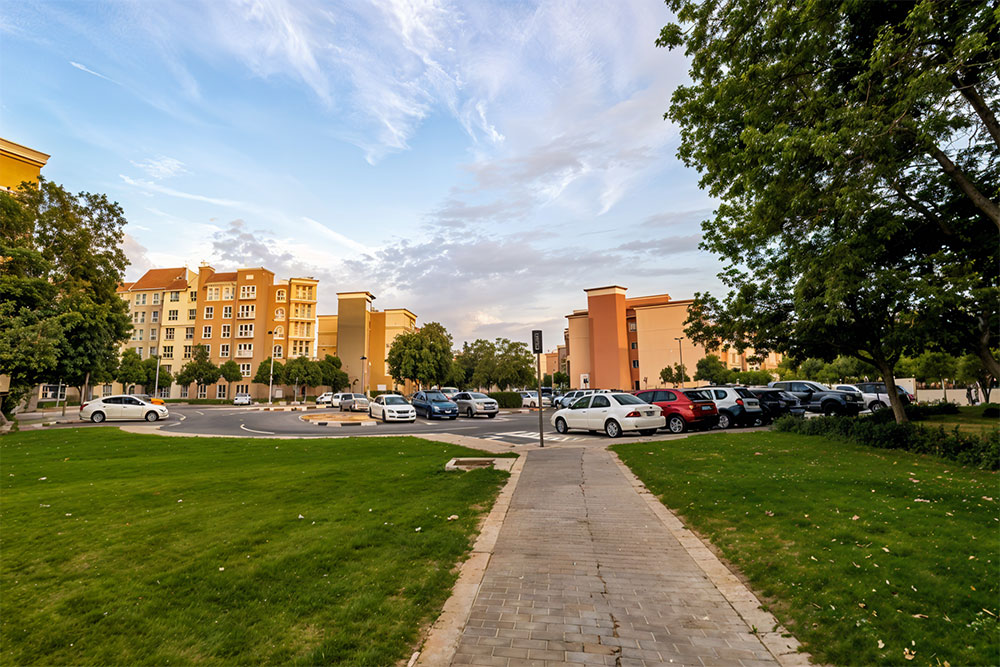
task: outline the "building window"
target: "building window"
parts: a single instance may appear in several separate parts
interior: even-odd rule
[[[311,319],[313,316],[313,306],[310,304],[294,304],[293,311],[293,317],[298,318]]]
[[[102,396],[108,396],[112,395],[113,391],[112,385],[110,384],[104,384],[102,388]]]
[[[169,398],[170,391],[170,387],[162,387],[158,390],[157,395],[161,398]]]
[[[197,301],[197,291],[193,290],[189,292],[189,301],[193,303]]]
[[[143,352],[144,348],[142,347],[137,347],[136,349],[137,355],[141,360],[143,357]]]
[[[283,338],[284,336],[284,330],[282,326],[278,326],[274,328],[273,334],[275,338]]]
[[[240,288],[240,299],[252,299],[256,298],[256,285],[241,285]]]
[[[238,343],[237,346],[236,358],[252,358],[253,354],[253,343]]]
[[[149,348],[149,353],[150,357],[155,357],[157,353],[157,349],[154,345]]]
[[[178,319],[178,310],[174,309],[175,310],[168,310],[168,321],[177,321]]]
[[[145,311],[141,311],[137,314],[139,315],[139,320],[138,320],[140,324],[145,323]]]
[[[254,324],[239,324],[238,327],[237,338],[252,338],[254,334]]]
[[[135,298],[135,304],[138,305],[145,305],[146,303],[146,294],[138,294]]]
[[[233,300],[234,296],[234,286],[223,286],[222,291],[222,296],[223,300]]]
[[[295,285],[295,300],[313,300],[313,286]]]
[[[217,394],[216,399],[226,399],[227,385],[223,384],[219,384],[217,387]]]
[[[280,343],[273,346],[273,356],[278,359],[283,358],[283,347]]]
[[[242,319],[251,319],[255,317],[255,305],[251,304],[245,304],[239,306],[239,310],[238,317]]]
[[[160,302],[161,295],[157,292],[152,294],[152,305],[158,305]]]
[[[196,318],[196,309],[189,309],[188,312],[188,319],[191,320],[195,320]]]
[[[247,384],[239,384],[237,385],[236,386],[236,392],[239,393],[249,393],[249,385]]]
[[[183,348],[183,359],[190,359],[192,356],[192,346],[186,344]]]
[[[150,314],[150,319],[151,323],[158,323],[159,319],[159,311],[152,311]]]
[[[276,302],[286,302],[286,292],[283,288],[276,291]]]
[[[206,300],[213,301],[220,300],[220,287],[217,286],[213,287],[206,287]]]
[[[209,344],[203,344],[202,347],[204,347],[207,355],[211,356],[211,345]]]
[[[165,332],[164,339],[167,340],[175,340],[175,328],[171,327],[167,327],[169,328],[165,328]]]
[[[636,322],[634,321],[629,321],[628,324],[628,331],[633,332],[637,331]]]
[[[193,340],[194,338],[194,327],[185,327],[185,340]]]
[[[631,342],[630,347],[632,349],[637,349],[637,342]]]
[[[206,306],[204,309],[204,319],[213,319],[214,315],[214,306]]]
[[[203,399],[207,398],[207,386],[203,385],[199,385],[197,392],[197,399]]]
[[[275,312],[275,320],[280,321],[285,320],[285,308],[277,308]]]
[[[221,338],[231,338],[231,324],[221,324]]]
[[[179,296],[179,291],[172,291],[170,292],[170,296],[169,298],[170,302],[178,302],[180,297]]]
[[[179,394],[179,398],[184,398],[184,399],[188,398],[189,395],[188,390],[188,386],[181,386],[180,389]]]
[[[637,360],[632,360],[632,368],[639,368],[639,361]]]
[[[143,334],[144,330],[142,329],[137,329],[136,332],[136,340],[142,341],[143,339]]]
[[[292,347],[291,351],[293,357],[308,356],[309,353],[310,341],[302,341],[298,340],[296,341],[292,341]]]
[[[67,385],[51,384],[42,385],[42,392],[41,399],[46,400],[64,400],[66,397],[66,393]]]
[[[203,328],[203,332],[202,336],[204,339],[208,339],[212,338],[212,325],[204,325]]]
[[[232,306],[223,306],[222,319],[232,319]]]
[[[225,358],[229,357],[230,351],[230,344],[220,344],[220,357]]]
[[[251,363],[240,363],[240,370],[243,377],[251,377]]]
[[[173,359],[173,346],[163,346],[162,350],[162,354],[163,358]]]
[[[157,329],[153,328],[152,327],[149,331],[149,339],[150,341],[158,339],[157,338]]]

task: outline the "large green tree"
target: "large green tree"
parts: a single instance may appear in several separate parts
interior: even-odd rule
[[[293,385],[293,389],[294,395],[293,400],[299,400],[298,392],[300,387],[302,387],[304,396],[306,387],[316,387],[321,385],[323,381],[322,371],[318,363],[310,360],[304,356],[300,356],[289,360],[285,366],[284,370],[284,374],[286,382]]]
[[[141,359],[133,348],[127,348],[122,352],[121,357],[113,379],[123,385],[123,391],[128,392],[128,385],[145,385],[147,378],[147,371],[144,367]]]
[[[219,366],[219,374],[221,378],[227,382],[227,395],[230,399],[233,397],[232,388],[233,383],[241,380],[243,376],[238,363],[230,359]]]
[[[75,195],[42,177],[37,184],[23,184],[16,192],[0,192],[0,373],[11,375],[12,396],[23,396],[31,385],[45,381],[62,381],[76,387],[84,397],[93,381],[109,381],[115,369],[121,343],[127,339],[130,328],[126,303],[115,293],[128,262],[121,248],[126,222],[121,207],[101,195],[86,193]]]
[[[932,344],[978,352],[987,367],[1000,368],[990,349],[996,346],[998,289],[997,199],[1000,135],[994,113],[1000,84],[995,72],[1000,47],[996,14],[988,2],[815,2],[790,5],[772,0],[667,0],[680,22],[663,28],[658,45],[684,49],[691,58],[691,84],[676,89],[667,116],[682,126],[681,158],[702,172],[702,185],[721,201],[713,219],[704,222],[704,246],[729,262],[721,277],[730,290],[726,300],[697,294],[688,334],[703,343],[732,342],[737,349],[776,350],[800,357],[849,355],[875,367],[888,385],[896,384],[892,369],[903,353]],[[906,420],[901,401],[890,391],[896,420]]]
[[[255,383],[267,385],[273,384],[274,385],[283,384],[285,380],[284,366],[280,361],[274,360],[272,368],[272,358],[268,357],[261,362],[252,380]]]
[[[142,361],[142,363],[145,373],[144,387],[148,393],[155,395],[159,390],[169,388],[174,380],[172,373],[166,369],[161,362],[158,375],[157,370],[158,357],[152,356]]]
[[[736,381],[736,372],[730,369],[715,355],[709,354],[699,360],[696,365],[696,371],[694,379],[700,381],[706,381],[712,384],[719,385],[729,384]]]
[[[181,385],[195,384],[200,388],[216,383],[220,377],[219,367],[210,361],[208,348],[203,345],[195,345],[192,351],[192,357],[182,368],[176,377],[176,382]]]
[[[533,386],[536,374],[535,369],[535,358],[526,343],[498,337],[494,343],[495,351],[494,383],[503,391],[513,387],[520,387]]]
[[[432,321],[418,331],[401,334],[394,339],[387,356],[387,363],[390,375],[398,384],[408,380],[427,386],[443,384],[452,374],[451,366],[453,362],[452,337],[442,325]]]
[[[317,362],[319,366],[321,377],[321,384],[328,387],[330,392],[337,392],[349,385],[349,377],[347,373],[342,370],[342,363],[339,357],[327,354],[324,359]]]

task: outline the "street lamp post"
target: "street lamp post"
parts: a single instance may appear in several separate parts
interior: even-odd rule
[[[273,383],[274,354],[274,332],[273,330],[266,333],[272,336],[272,348],[270,358],[269,385],[269,396],[268,405],[272,405]]]
[[[361,388],[366,397],[368,394],[365,383],[365,375],[367,356],[360,356],[361,366]]]
[[[159,392],[159,387],[158,383],[160,371],[160,367],[161,357],[157,355],[157,363],[154,382],[154,396],[157,396]]]
[[[686,374],[686,369],[684,368],[683,361],[681,341],[683,340],[683,337],[675,337],[675,339],[678,343],[679,358],[680,372],[680,383],[682,388],[685,385],[684,378]]]

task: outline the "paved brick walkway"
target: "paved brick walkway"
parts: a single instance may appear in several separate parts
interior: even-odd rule
[[[549,448],[527,452],[523,471],[452,664],[497,665],[507,667],[526,665],[733,665],[747,667],[778,664],[694,560],[633,489],[607,450],[592,448]]]

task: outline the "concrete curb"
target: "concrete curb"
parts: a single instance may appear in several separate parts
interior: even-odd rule
[[[354,422],[332,422],[320,421],[318,422],[308,422],[317,426],[333,428],[348,427],[372,427],[378,423],[374,421]]]
[[[508,482],[501,491],[483,525],[469,557],[462,565],[459,577],[452,590],[452,594],[445,603],[441,613],[431,627],[415,662],[416,667],[437,667],[451,664],[456,652],[495,546],[524,464],[525,456],[520,456],[514,462]],[[464,440],[477,440],[465,436]],[[486,449],[484,442],[479,448]],[[415,664],[411,657],[410,665]]]
[[[680,543],[746,624],[749,631],[757,630],[757,635],[763,645],[783,667],[803,667],[812,664],[809,653],[800,652],[801,643],[783,627],[772,614],[763,610],[758,599],[716,556],[693,532],[685,528],[681,520],[659,501],[619,458],[614,451],[608,450],[613,459],[634,489],[644,500],[660,521]]]

